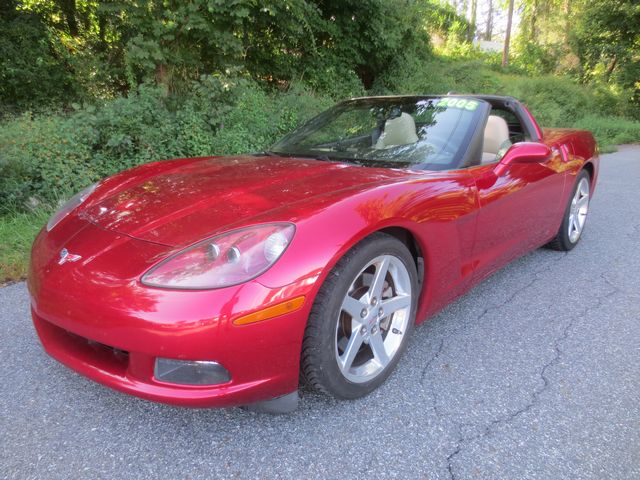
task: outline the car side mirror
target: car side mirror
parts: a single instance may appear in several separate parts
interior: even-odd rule
[[[533,142],[520,142],[512,145],[497,165],[494,171],[496,175],[500,175],[507,170],[509,166],[516,164],[529,163],[540,163],[546,161],[551,155],[551,150],[548,146],[541,143]]]

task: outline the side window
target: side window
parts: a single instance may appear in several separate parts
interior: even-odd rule
[[[507,123],[509,130],[509,139],[512,144],[520,142],[525,141],[525,136],[524,129],[521,123],[517,117],[514,113],[508,110],[497,107],[493,107],[490,115],[495,115],[500,117],[504,119]]]
[[[498,113],[506,113],[506,112],[493,108],[492,109],[486,123],[483,136],[482,152],[480,160],[480,165],[494,163],[500,160],[513,143],[510,130],[507,119]]]
[[[493,105],[485,127],[481,157],[479,161],[480,165],[490,164],[499,161],[504,155],[511,145],[525,140],[525,129],[516,114],[500,105]]]

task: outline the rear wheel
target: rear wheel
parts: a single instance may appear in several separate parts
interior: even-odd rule
[[[584,229],[589,208],[590,194],[590,175],[583,169],[577,177],[573,192],[566,209],[562,224],[556,236],[547,246],[553,249],[563,251],[568,251],[574,248],[580,240],[582,233]]]
[[[382,384],[394,368],[406,346],[407,339],[413,328],[417,295],[417,273],[413,258],[405,245],[394,237],[377,232],[357,245],[345,255],[331,271],[317,295],[308,323],[303,342],[301,365],[303,376],[312,387],[337,398],[350,399],[366,395]]]

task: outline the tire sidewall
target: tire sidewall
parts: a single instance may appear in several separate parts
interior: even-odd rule
[[[560,232],[560,239],[563,249],[567,251],[572,250],[580,241],[584,232],[588,218],[588,214],[581,232],[575,242],[571,242],[568,231],[572,201],[576,193],[578,187],[582,179],[586,178],[589,185],[589,202],[591,198],[591,190],[590,177],[589,173],[584,170],[581,170],[576,177],[573,188],[571,191],[564,214]]]
[[[319,367],[319,378],[325,389],[334,396],[347,399],[358,398],[371,392],[381,385],[392,372],[406,348],[407,343],[414,327],[417,303],[419,295],[417,273],[414,259],[404,244],[395,238],[385,234],[376,234],[357,245],[333,268],[329,275],[336,281],[330,283],[329,289],[323,298],[327,300],[313,305],[312,314],[320,322]],[[409,273],[412,291],[412,301],[408,325],[401,344],[393,358],[379,375],[365,383],[355,383],[346,379],[340,370],[335,357],[335,331],[343,300],[354,279],[371,260],[382,255],[393,255],[401,261]]]

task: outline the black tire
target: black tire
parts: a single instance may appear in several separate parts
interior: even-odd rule
[[[569,236],[569,224],[571,211],[572,201],[575,195],[581,180],[585,178],[590,182],[590,174],[585,170],[583,170],[577,175],[574,186],[568,200],[561,225],[556,235],[545,247],[548,248],[559,251],[570,251],[578,244],[584,230],[580,234],[575,241],[572,242]]]
[[[418,296],[418,277],[414,259],[405,245],[395,237],[382,233],[376,233],[368,237],[348,251],[331,271],[318,292],[310,314],[304,336],[301,357],[301,377],[306,384],[315,390],[340,399],[354,399],[369,394],[384,382],[394,369],[405,349],[409,337],[413,330]],[[341,313],[342,304],[351,285],[368,263],[382,255],[391,255],[400,260],[408,272],[411,286],[411,306],[407,325],[399,347],[387,365],[372,379],[363,383],[355,383],[347,379],[340,370],[336,356],[336,329]]]

